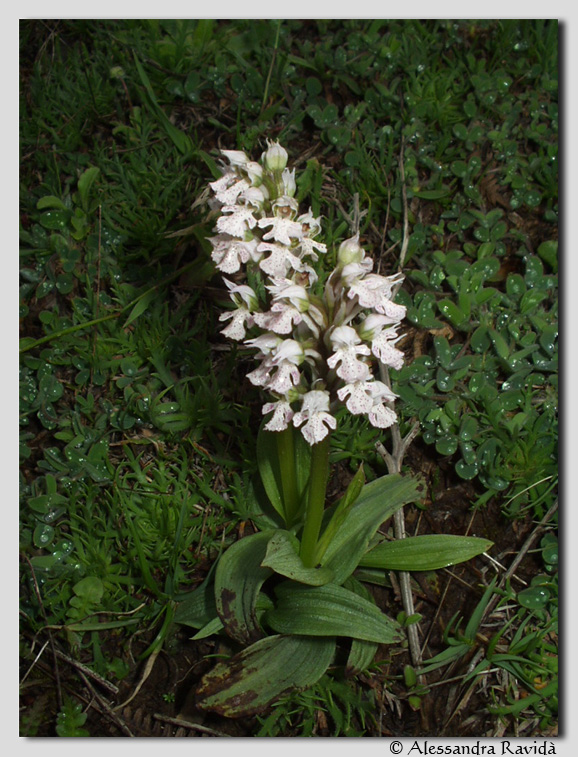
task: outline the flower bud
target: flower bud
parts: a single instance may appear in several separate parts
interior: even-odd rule
[[[267,169],[271,171],[283,171],[287,165],[288,159],[288,152],[277,142],[273,143],[269,142],[269,146],[264,157]]]
[[[341,243],[338,253],[338,262],[341,267],[353,263],[361,263],[364,255],[364,251],[359,244],[359,235],[357,235]]]
[[[282,174],[282,179],[284,190],[284,194],[290,197],[294,197],[296,191],[295,168],[293,171],[289,171],[289,169],[285,168]]]

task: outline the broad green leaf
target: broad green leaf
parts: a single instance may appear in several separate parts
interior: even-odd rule
[[[464,537],[452,535],[422,535],[389,542],[383,542],[364,555],[360,563],[361,567],[378,568],[389,570],[412,571],[425,571],[434,570],[466,561],[488,550],[493,543],[485,539],[474,537]]]
[[[174,621],[177,623],[199,629],[203,628],[217,616],[217,610],[214,593],[214,577],[211,571],[202,584],[193,591],[183,597],[176,609],[174,617]]]
[[[466,415],[463,419],[460,426],[459,435],[461,441],[469,441],[473,438],[476,433],[478,428],[478,424],[475,418]]]
[[[202,710],[215,712],[226,717],[246,717],[259,713],[282,694],[293,689],[304,689],[316,683],[325,672],[333,660],[336,644],[335,639],[310,638],[306,637],[275,635],[258,641],[226,662],[221,662],[203,678],[196,692],[196,705]]]
[[[364,486],[359,496],[348,512],[341,526],[330,543],[321,563],[335,572],[335,583],[340,584],[351,575],[359,563],[378,527],[404,505],[419,499],[423,485],[416,479],[395,474],[382,477]]]
[[[101,601],[104,591],[104,586],[100,578],[93,576],[87,576],[76,583],[73,587],[74,594],[93,604],[97,604]]]
[[[63,210],[47,210],[43,212],[39,219],[40,224],[45,228],[51,230],[62,230],[67,229],[72,215],[71,211],[67,209]]]
[[[374,659],[378,649],[378,644],[375,642],[353,638],[345,669],[346,676],[356,675],[365,671],[370,666]]]
[[[355,675],[367,669],[372,662],[378,649],[377,642],[358,639],[353,639],[351,645],[345,668],[346,675]],[[345,587],[374,604],[375,603],[371,594],[367,587],[351,575],[345,583]]]
[[[272,570],[261,565],[265,557],[268,543],[275,531],[266,531],[249,536],[235,543],[223,554],[217,566],[215,577],[215,598],[217,611],[227,634],[232,638],[244,644],[249,644],[263,636],[258,622],[256,610],[257,598],[264,581],[273,574]]]
[[[546,299],[548,293],[530,289],[531,290],[526,291],[522,297],[520,303],[520,313],[525,315],[531,312],[542,302]]]
[[[354,477],[350,482],[344,495],[337,504],[331,517],[318,543],[316,550],[316,563],[320,562],[333,538],[341,526],[348,512],[355,502],[363,489],[365,481],[365,476],[363,465],[360,465]]]
[[[289,532],[280,530],[275,533],[268,543],[265,559],[261,563],[263,567],[268,567],[277,573],[301,583],[316,586],[326,584],[333,580],[333,571],[325,567],[313,568],[305,567],[299,555],[299,540]]]
[[[278,599],[277,607],[265,614],[265,621],[278,633],[314,636],[344,636],[382,643],[394,643],[402,640],[401,630],[399,624],[382,613],[374,604],[342,586],[331,584],[315,587],[289,582],[277,586],[276,592]]]

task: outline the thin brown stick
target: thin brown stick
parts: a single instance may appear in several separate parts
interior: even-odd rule
[[[505,584],[507,580],[511,578],[534,542],[545,526],[558,509],[558,500],[556,500],[541,520],[533,530],[526,540],[505,574],[501,578],[498,586],[501,587]],[[495,608],[501,598],[498,594],[494,594],[487,606],[483,617],[491,615]]]
[[[58,657],[72,666],[83,675],[92,679],[112,694],[117,695],[119,690],[118,687],[111,683],[83,664],[76,660],[68,656],[59,650],[55,650]]]
[[[403,238],[402,248],[401,249],[398,269],[401,273],[404,265],[409,243],[409,219],[407,197],[407,191],[405,182],[404,157],[404,142],[402,138],[399,161],[402,196],[404,215]]]
[[[386,463],[390,474],[396,474],[401,473],[403,460],[409,446],[418,433],[420,428],[419,422],[415,421],[406,436],[402,438],[398,422],[391,427],[392,441],[392,451],[388,451],[380,441],[376,445],[376,449]],[[403,161],[404,149],[403,139],[400,150],[399,162],[404,216],[403,237],[398,270],[402,271],[409,243],[409,218]],[[407,617],[414,615],[415,611],[409,571],[401,571],[399,575],[400,589],[403,607]],[[417,624],[412,624],[407,627],[408,642],[413,665],[418,668],[422,666],[422,657],[417,628]],[[405,538],[405,524],[403,508],[394,513],[394,532],[396,540]],[[389,372],[386,365],[380,364],[380,378],[387,386],[391,387]],[[392,291],[393,298],[399,289],[401,282]]]
[[[134,737],[134,735],[123,720],[113,709],[106,699],[99,694],[89,680],[80,669],[78,670],[78,674],[91,694],[94,699],[111,720],[115,723],[125,736]]]
[[[228,737],[228,734],[220,732],[206,726],[177,718],[167,716],[157,713],[153,715],[153,719],[178,727],[186,728],[217,737]]]

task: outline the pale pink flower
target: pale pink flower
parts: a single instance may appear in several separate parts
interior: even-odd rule
[[[272,293],[274,302],[285,300],[291,304],[302,312],[306,311],[309,307],[309,299],[307,291],[303,286],[296,284],[292,279],[281,277],[275,277],[271,284],[267,284],[267,289]]]
[[[327,363],[330,368],[336,368],[337,375],[348,383],[353,383],[359,381],[365,381],[370,377],[371,372],[368,364],[358,359],[358,355],[371,355],[370,348],[360,342],[362,341],[354,328],[345,325],[336,328],[331,333],[330,338],[335,350],[333,354],[328,358]]]
[[[277,334],[288,334],[292,332],[294,326],[302,321],[303,317],[300,311],[292,305],[281,302],[275,302],[271,307],[271,311],[264,313],[255,313],[254,316],[255,323],[259,326]]]
[[[373,405],[368,414],[369,421],[372,425],[379,428],[387,428],[394,424],[397,420],[396,414],[391,407],[386,406],[384,403],[392,403],[397,397],[385,383],[378,381],[373,381],[370,389]]]
[[[404,355],[402,351],[394,347],[394,344],[401,339],[403,335],[397,336],[397,328],[398,322],[388,316],[380,314],[370,314],[363,322],[360,328],[360,334],[362,338],[371,342],[371,351],[382,363],[391,367],[397,370],[402,370],[404,359]]]
[[[263,168],[258,162],[254,161],[249,161],[243,166],[243,170],[247,173],[249,179],[253,185],[259,186],[262,180],[263,174]]]
[[[302,235],[302,225],[288,218],[276,216],[272,217],[259,219],[258,224],[260,228],[271,226],[271,230],[263,235],[264,240],[274,239],[276,241],[289,246],[292,244],[292,239],[299,239]]]
[[[262,270],[270,276],[274,278],[284,278],[290,267],[295,268],[300,265],[300,260],[294,255],[284,246],[280,244],[261,242],[258,247],[259,252],[269,251],[270,255],[260,261],[259,265]]]
[[[247,308],[240,307],[233,311],[229,311],[221,314],[218,320],[222,321],[231,320],[231,322],[221,333],[231,339],[236,341],[240,341],[244,339],[246,335],[245,325],[249,327],[253,325],[253,316]]]
[[[284,399],[282,399],[275,402],[266,403],[262,409],[263,414],[267,414],[273,411],[273,417],[265,424],[264,429],[271,431],[281,431],[287,429],[294,415],[294,413],[288,401]]]
[[[354,415],[367,414],[372,408],[374,403],[371,394],[371,387],[372,381],[358,381],[346,385],[338,390],[337,395],[340,400],[346,400],[346,405],[349,411]]]
[[[255,256],[258,242],[258,240],[243,241],[239,239],[233,238],[225,234],[220,234],[215,237],[210,238],[213,248],[211,256],[218,269],[225,273],[235,273],[240,270],[242,264],[246,263]]]
[[[302,256],[310,256],[314,261],[318,261],[318,256],[315,251],[316,250],[322,253],[327,253],[327,248],[325,244],[317,241],[309,237],[301,237],[300,244],[301,252]]]
[[[247,374],[247,377],[253,385],[263,387],[267,385],[271,378],[270,374],[274,367],[275,367],[270,357],[265,357],[258,366],[257,368]]]
[[[276,364],[281,362],[288,361],[296,365],[300,365],[303,361],[305,357],[305,354],[303,346],[300,342],[291,339],[280,340],[275,348],[272,360]]]
[[[302,224],[303,232],[304,236],[315,237],[321,230],[321,217],[315,218],[313,215],[312,210],[310,207],[308,212],[298,217],[297,221]]]
[[[233,183],[227,182],[227,186],[223,188],[216,188],[221,180],[221,179],[210,184],[210,185],[214,192],[218,201],[225,205],[232,205],[236,203],[239,196],[240,195],[250,188],[249,182],[244,179],[239,179]],[[225,174],[224,178],[229,178],[230,174]],[[235,173],[233,176],[237,178]]]
[[[268,195],[267,190],[265,186],[250,186],[241,193],[239,199],[243,201],[245,204],[250,205],[257,209],[261,209]]]
[[[266,386],[269,391],[279,395],[286,395],[292,388],[300,383],[301,375],[296,365],[290,360],[283,360],[275,364],[277,369],[274,375],[271,376]]]
[[[278,345],[283,341],[282,338],[271,333],[266,333],[254,338],[246,340],[245,344],[258,349],[264,355],[269,355],[274,352]]]
[[[304,426],[301,430],[303,435],[307,442],[311,445],[315,444],[323,440],[327,435],[330,429],[336,429],[336,419],[329,413],[330,397],[329,392],[322,390],[312,390],[303,396],[302,406],[300,411],[295,413],[293,417],[293,424],[297,427]]]
[[[247,231],[255,227],[257,222],[250,207],[234,205],[225,205],[222,209],[222,213],[226,213],[231,215],[222,215],[217,221],[217,229],[219,232],[226,233],[238,238],[243,239]]]

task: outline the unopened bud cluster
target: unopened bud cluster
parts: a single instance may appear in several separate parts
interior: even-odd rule
[[[392,300],[394,286],[403,279],[399,274],[387,277],[372,273],[373,261],[362,249],[357,236],[340,244],[336,266],[322,287],[314,265],[326,251],[326,245],[316,239],[321,230],[321,219],[314,217],[311,210],[300,215],[296,198],[295,170],[287,169],[288,152],[277,143],[270,143],[259,162],[251,161],[243,151],[222,150],[228,162],[221,177],[210,185],[220,212],[211,242],[213,261],[222,273],[235,276],[236,281],[224,278],[235,308],[221,315],[220,321],[229,321],[222,333],[257,350],[258,367],[247,375],[252,383],[268,391],[272,399],[263,406],[263,414],[273,414],[264,428],[273,431],[284,431],[291,423],[300,429],[310,446],[322,440],[336,426],[335,409],[343,402],[353,415],[366,414],[372,425],[385,429],[397,421],[390,404],[396,397],[388,386],[374,377],[373,368],[376,360],[397,370],[403,366],[403,354],[396,346],[400,321],[405,317],[405,308]],[[247,284],[245,273],[251,269],[263,277],[268,300],[263,307],[255,290]]]

